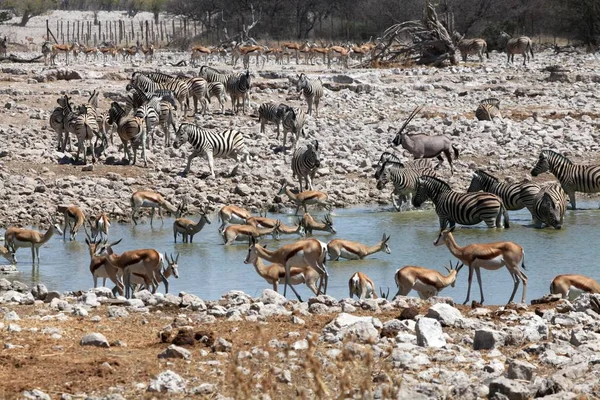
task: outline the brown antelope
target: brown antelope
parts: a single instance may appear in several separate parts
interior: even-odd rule
[[[314,46],[310,49],[313,54],[310,61],[314,63],[314,59],[316,55],[321,55],[322,57],[322,64],[325,65],[326,63],[326,57],[328,56],[329,52],[329,48],[325,47],[318,47]]]
[[[350,50],[344,47],[340,46],[330,46],[328,56],[328,68],[331,68],[331,60],[333,57],[337,57],[340,63],[343,67],[348,68],[348,61]]]
[[[112,280],[111,276],[116,276],[120,279],[119,271],[114,267],[106,262],[106,256],[114,253],[113,252],[112,247],[118,245],[121,241],[121,239],[108,245],[107,246],[106,241],[98,240],[96,241],[92,240],[86,229],[86,239],[85,241],[88,246],[90,257],[90,272],[92,275],[94,283],[94,288],[96,288],[98,278],[103,278],[103,286],[106,286],[106,279],[108,278]],[[119,284],[123,282],[112,281],[115,285],[114,293]],[[104,254],[97,254],[102,249]],[[112,272],[108,273],[107,268]]]
[[[248,211],[243,208],[233,205],[229,205],[221,208],[218,213],[218,217],[221,224],[219,228],[219,232],[222,233],[227,223],[234,224],[245,224],[248,219],[253,216]]]
[[[213,52],[210,48],[202,46],[194,46],[191,50],[191,64],[196,66],[198,61],[203,54],[204,57],[204,62],[206,65],[208,56]]]
[[[331,261],[338,261],[340,257],[351,260],[365,259],[365,257],[378,252],[383,251],[389,255],[391,251],[387,243],[391,237],[385,235],[385,232],[381,241],[372,246],[367,246],[360,243],[341,239],[335,239],[330,241],[327,246]]]
[[[154,61],[154,46],[155,45],[151,44],[147,47],[149,48],[144,48],[144,46],[141,46],[141,50],[144,55],[145,62],[149,62],[148,59],[151,62]]]
[[[202,230],[205,224],[211,224],[210,220],[206,214],[204,209],[201,209],[201,213],[199,221],[196,223],[189,219],[183,218],[178,218],[174,221],[173,226],[174,241],[176,244],[177,235],[181,233],[183,243],[187,243],[189,237],[189,242],[192,243],[194,235]]]
[[[101,238],[107,238],[108,236],[110,225],[110,221],[108,215],[104,212],[102,212],[96,216],[92,216],[89,218],[89,222],[91,234],[91,239],[94,241],[99,234]]]
[[[98,54],[100,52],[97,47],[93,47],[81,46],[80,47],[81,52],[85,55],[85,61],[87,62],[90,57],[93,57],[94,60],[97,60]]]
[[[281,44],[281,46],[282,50],[287,53],[288,59],[288,65],[290,61],[290,53],[286,51],[293,51],[295,55],[296,60],[296,64],[299,64],[299,50],[300,50],[302,46],[300,43],[294,42],[285,42]]]
[[[302,239],[290,244],[287,244],[275,250],[267,250],[264,246],[257,244],[255,240],[251,237],[248,253],[245,262],[247,264],[253,263],[258,256],[272,263],[285,265],[284,296],[285,296],[293,267],[309,267],[313,269],[321,276],[322,280],[317,293],[321,293],[321,286],[324,286],[322,294],[326,294],[328,279],[328,273],[325,265],[326,251],[326,244],[314,238],[306,239]]]
[[[151,214],[151,227],[152,225],[155,208],[158,208],[158,213],[163,224],[164,222],[162,215],[162,210],[163,208],[170,212],[176,213],[179,209],[169,202],[160,194],[152,191],[136,191],[131,197],[130,201],[132,208],[132,213],[131,217],[135,225],[138,225],[135,216],[138,210],[143,207],[148,207],[152,209]]]
[[[406,266],[396,271],[395,276],[395,282],[398,288],[398,291],[394,298],[400,295],[407,296],[410,291],[414,289],[418,293],[420,298],[425,299],[438,295],[440,291],[449,286],[454,287],[458,273],[464,264],[458,265],[458,261],[454,268],[450,261],[450,268],[445,267],[448,272],[448,276],[444,276],[438,271],[416,266]]]
[[[57,55],[60,54],[65,54],[66,65],[68,65],[68,54],[73,51],[74,47],[75,47],[75,43],[73,43],[69,45],[61,44],[53,44],[52,47],[52,52],[51,59],[53,64],[55,64],[55,60]]]
[[[63,239],[66,239],[67,228],[69,228],[69,235],[71,241],[75,240],[76,235],[85,222],[85,216],[81,209],[73,204],[68,206],[59,206],[57,211],[63,213],[64,222],[63,229]]]
[[[355,294],[361,300],[366,298],[370,298],[377,299],[374,282],[365,274],[361,272],[355,272],[351,277],[348,282],[349,290],[349,297],[352,298]]]
[[[524,303],[526,298],[527,281],[527,277],[519,268],[520,263],[525,270],[524,257],[524,249],[519,245],[512,242],[499,242],[479,244],[478,243],[472,244],[462,247],[457,244],[452,234],[454,228],[441,231],[434,245],[440,246],[445,244],[453,255],[463,263],[469,267],[468,290],[467,297],[463,304],[466,304],[470,298],[470,292],[473,274],[473,270],[475,270],[480,289],[481,299],[480,303],[483,304],[484,298],[482,286],[480,269],[496,270],[506,266],[514,282],[514,288],[508,303],[512,302],[519,285],[519,280],[523,281],[523,289],[521,302]]]
[[[265,52],[266,59],[268,62],[268,59],[269,55],[273,55],[277,64],[282,64],[283,54],[283,50],[280,48],[269,48],[271,49],[266,49]]]
[[[327,194],[323,192],[314,190],[310,190],[297,193],[292,192],[287,186],[285,181],[277,194],[281,196],[285,193],[291,201],[295,203],[297,207],[295,214],[296,216],[301,206],[304,208],[304,212],[307,213],[307,205],[316,204],[324,206],[328,211],[331,207],[327,202],[328,198]]]
[[[302,225],[307,235],[312,235],[312,231],[321,231],[328,232],[333,234],[337,233],[333,226],[333,222],[331,218],[330,214],[326,214],[323,220],[320,222],[315,221],[313,217],[309,213],[305,213],[300,221],[300,225]]]
[[[43,234],[39,231],[13,227],[8,228],[5,233],[5,243],[8,248],[12,249],[15,253],[18,248],[25,247],[31,248],[32,258],[32,263],[35,263],[37,257],[37,262],[39,265],[39,248],[51,239],[51,238],[56,232],[60,235],[63,233],[58,222],[57,223],[53,217],[51,220],[51,225],[45,233]]]
[[[259,228],[270,228],[275,226],[278,222],[280,223],[278,231],[279,234],[297,234],[304,238],[305,235],[305,231],[299,219],[295,226],[289,226],[282,223],[278,220],[261,216],[257,217],[253,216],[246,220],[246,224]]]
[[[279,239],[279,230],[280,222],[278,221],[273,227],[269,228],[259,228],[249,225],[230,225],[223,231],[222,236],[226,246],[232,244],[236,240],[245,240],[251,237],[254,238],[259,238],[266,235],[272,235],[273,238],[277,240]]]
[[[566,299],[571,291],[577,291],[591,293],[600,293],[600,284],[593,279],[582,275],[570,274],[563,275],[559,275],[554,278],[550,286],[550,294],[560,294],[564,300]]]
[[[251,54],[256,54],[256,63],[257,69],[259,66],[259,59],[262,58],[262,65],[263,69],[267,58],[263,54],[265,50],[263,46],[253,45],[248,46],[240,46],[236,48],[239,52],[242,57],[243,61],[243,68],[248,70],[249,66],[249,58]]]
[[[277,292],[279,283],[285,283],[285,269],[284,265],[275,263],[267,266],[264,264],[261,258],[257,256],[250,262],[247,258],[245,261],[246,264],[252,264],[259,275],[269,283],[273,285],[273,290]],[[303,301],[293,286],[305,283],[315,295],[318,295],[318,290],[316,286],[316,283],[320,276],[318,272],[312,268],[307,266],[302,267],[294,267],[290,268],[290,278],[289,283],[291,288],[296,295],[299,301]]]
[[[103,54],[104,60],[105,62],[107,57],[108,56],[112,56],[113,59],[116,59],[118,52],[117,48],[113,47],[102,47],[98,50]]]
[[[0,246],[0,256],[1,256],[7,260],[12,264],[16,264],[17,261],[15,255],[14,251],[10,248],[5,247],[1,245]]]

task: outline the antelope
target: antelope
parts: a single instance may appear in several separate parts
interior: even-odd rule
[[[415,159],[428,158],[437,158],[439,162],[435,169],[440,167],[444,160],[440,153],[445,154],[451,169],[451,175],[454,171],[452,161],[451,150],[453,150],[455,158],[458,159],[459,151],[454,145],[448,137],[442,135],[432,136],[421,134],[415,134],[409,135],[403,132],[406,127],[414,117],[423,107],[418,105],[412,112],[406,120],[396,135],[392,142],[394,146],[402,145],[403,148],[413,155]]]
[[[296,226],[289,226],[282,223],[278,220],[266,217],[261,215],[260,217],[251,217],[246,220],[246,224],[259,228],[270,228],[274,226],[279,222],[279,234],[297,234],[304,238],[305,234],[305,230],[300,220],[298,220]]]
[[[249,238],[247,237],[258,238],[270,234],[274,239],[279,240],[279,230],[280,222],[278,221],[273,227],[269,228],[259,228],[249,225],[229,225],[222,233],[223,239],[226,246],[232,244],[236,240],[243,240]]]
[[[145,47],[141,46],[141,50],[144,55],[145,62],[148,62],[148,59],[150,59],[150,62],[154,61],[154,46],[155,45],[151,44],[147,47],[149,48],[143,48]]]
[[[0,256],[4,257],[7,260],[12,264],[16,264],[17,262],[14,251],[10,248],[5,247],[1,245],[0,246]]]
[[[326,214],[323,220],[320,222],[315,221],[309,213],[305,213],[300,221],[300,223],[304,229],[307,234],[312,235],[313,230],[316,231],[323,231],[335,234],[337,233],[333,226],[333,222],[331,218],[330,214]]]
[[[229,205],[221,208],[218,213],[218,217],[221,222],[221,226],[219,228],[219,232],[222,233],[227,223],[236,224],[245,224],[248,219],[253,216],[248,211],[243,208],[233,205]]]
[[[165,252],[164,255],[160,253],[161,260],[160,264],[162,273],[167,280],[165,282],[166,293],[168,293],[168,278],[173,274],[177,280],[179,276],[178,271],[178,266],[177,262],[179,257],[179,252],[174,259],[171,253],[171,260]],[[155,292],[158,287],[159,283],[156,277],[156,272],[151,279],[152,283],[152,290],[150,287],[146,286],[145,273],[141,272],[132,272],[130,276],[130,281],[129,283],[132,289],[132,292],[135,293],[138,289],[133,287],[134,285],[138,286],[143,285],[145,289]],[[165,268],[165,259],[167,263]]]
[[[448,272],[448,276],[444,276],[438,271],[417,266],[406,266],[396,271],[395,276],[395,282],[398,288],[398,291],[394,298],[400,295],[407,296],[410,291],[414,289],[418,294],[420,298],[425,299],[438,295],[440,291],[449,286],[454,287],[458,272],[459,272],[465,264],[458,265],[458,261],[454,269],[451,261],[450,268],[445,267]]]
[[[273,291],[278,292],[278,283],[284,283],[286,271],[284,265],[276,263],[266,266],[263,262],[261,258],[257,256],[250,262],[247,257],[245,264],[252,264],[255,268],[256,272],[264,279],[273,286]],[[305,283],[315,295],[318,295],[318,290],[316,286],[316,283],[320,276],[318,272],[312,268],[307,266],[302,267],[294,267],[290,268],[290,278],[289,283],[291,288],[296,295],[299,301],[303,301],[293,286]]]
[[[600,293],[600,285],[593,279],[582,275],[570,274],[559,275],[554,278],[550,286],[550,294],[560,294],[564,300],[567,298],[569,293],[574,290],[590,293]]]
[[[281,44],[281,49],[282,47],[283,51],[289,50],[293,50],[295,55],[296,60],[296,64],[299,64],[298,52],[302,46],[301,44],[294,42],[285,42]],[[290,55],[288,52],[288,65],[290,61]]]
[[[176,244],[177,235],[181,233],[183,243],[187,243],[189,237],[189,242],[192,243],[194,235],[202,230],[205,224],[211,224],[210,220],[206,214],[204,209],[201,209],[201,213],[199,221],[196,223],[189,219],[183,218],[178,218],[174,221],[173,226],[174,241]]]
[[[37,256],[37,262],[39,265],[39,248],[51,239],[52,236],[56,233],[62,235],[63,233],[58,222],[57,223],[53,217],[51,220],[51,225],[45,233],[43,234],[39,231],[13,227],[8,228],[5,233],[5,243],[8,249],[9,247],[15,253],[18,248],[25,247],[31,248],[32,258],[32,265],[35,261]]]
[[[384,234],[381,241],[372,246],[367,246],[360,243],[341,239],[336,239],[332,240],[328,243],[327,248],[331,261],[338,261],[340,257],[351,260],[363,259],[372,254],[383,251],[387,254],[392,253],[387,243],[391,237]]]
[[[132,213],[131,217],[135,225],[137,225],[137,221],[135,215],[138,210],[143,207],[149,207],[152,209],[151,214],[151,227],[152,225],[155,208],[158,208],[158,213],[163,224],[164,222],[162,215],[162,208],[164,208],[168,211],[173,212],[179,211],[176,207],[166,200],[165,200],[163,196],[158,193],[151,191],[138,191],[132,194],[130,201],[132,208]]]
[[[75,43],[73,43],[69,45],[61,44],[53,44],[52,47],[52,52],[51,59],[54,60],[58,54],[64,53],[65,55],[66,65],[68,65],[68,56],[69,52],[73,51],[74,47],[75,47]]]
[[[314,56],[318,54],[322,55],[322,64],[325,65],[326,63],[326,57],[327,57],[329,53],[329,49],[326,47],[320,47],[312,46],[310,50],[313,54],[311,58],[311,63],[314,63]]]
[[[101,212],[99,215],[90,217],[89,222],[91,233],[91,239],[95,240],[98,235],[102,238],[108,237],[109,230],[110,226],[110,221],[108,216],[105,212]]]
[[[85,241],[88,246],[90,257],[90,272],[92,275],[94,283],[94,288],[96,288],[98,278],[103,278],[103,286],[106,286],[106,279],[112,276],[116,276],[120,278],[119,271],[114,267],[106,263],[106,256],[112,254],[113,254],[112,247],[118,245],[121,241],[121,239],[108,245],[107,246],[106,241],[98,240],[96,241],[92,240],[86,229],[86,237]],[[120,282],[114,281],[115,287],[114,293]],[[96,253],[101,249],[103,250],[103,254],[100,255]],[[108,273],[107,268],[112,272]]]
[[[80,46],[81,48],[81,50],[85,56],[85,61],[87,62],[89,57],[92,56],[93,56],[94,60],[97,60],[97,58],[99,51],[97,47],[92,47]]]
[[[453,255],[463,263],[469,267],[468,290],[467,297],[463,304],[465,304],[469,301],[473,272],[475,269],[480,290],[481,298],[480,304],[483,304],[484,298],[482,286],[480,269],[496,270],[506,266],[514,282],[514,287],[508,303],[512,302],[519,285],[519,280],[523,281],[523,289],[521,302],[525,303],[527,284],[527,277],[519,268],[520,263],[525,270],[524,257],[524,249],[519,245],[512,242],[499,242],[480,244],[476,243],[462,247],[457,244],[452,234],[453,228],[441,231],[434,245],[440,246],[445,244]]]
[[[340,64],[346,68],[348,68],[348,57],[351,51],[351,50],[345,48],[341,46],[330,46],[328,56],[328,68],[331,68],[331,59],[334,57],[338,57]]]
[[[85,222],[85,216],[79,207],[73,205],[68,206],[59,206],[58,211],[63,213],[64,218],[63,233],[63,239],[66,239],[67,228],[69,228],[69,232],[70,240],[73,241],[79,230]]]
[[[361,300],[366,298],[370,298],[377,299],[374,282],[365,274],[361,272],[355,272],[351,277],[348,282],[349,290],[349,297],[352,298],[355,294]]]
[[[285,193],[291,201],[295,203],[297,207],[295,214],[296,216],[301,206],[304,208],[304,212],[307,213],[307,205],[316,204],[324,206],[328,211],[331,207],[327,202],[328,198],[327,194],[323,192],[314,190],[310,190],[297,193],[298,194],[294,193],[287,187],[287,183],[284,182],[278,194],[280,196]]]
[[[195,65],[197,64],[197,60],[202,56],[200,55],[204,55],[204,63],[206,64],[208,56],[210,55],[212,51],[210,48],[202,46],[193,46],[191,52],[191,62],[194,66]]]
[[[328,279],[328,273],[325,265],[326,251],[326,244],[314,238],[306,239],[302,239],[290,244],[285,245],[275,250],[268,250],[264,246],[257,244],[254,238],[251,238],[245,264],[251,264],[258,257],[262,258],[272,263],[283,265],[285,267],[284,296],[286,296],[287,287],[290,280],[292,267],[309,267],[316,271],[322,279],[317,294],[321,293],[321,286],[324,286],[323,294],[326,294]]]

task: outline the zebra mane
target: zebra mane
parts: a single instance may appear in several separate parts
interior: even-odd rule
[[[380,162],[384,161],[392,161],[392,158],[398,162],[401,162],[399,157],[397,156],[392,152],[390,152],[386,151],[382,153],[379,160]],[[388,159],[385,160],[383,159],[386,158]],[[389,158],[386,157],[391,157]]]
[[[400,168],[405,168],[404,164],[400,161],[390,160],[385,160],[382,164],[381,168],[382,170],[386,168],[387,165],[394,166],[396,166]]]
[[[555,151],[551,150],[542,150],[541,156],[542,154],[548,158],[558,158],[562,160],[566,163],[570,165],[572,165],[573,164],[571,160],[565,156]]]
[[[445,190],[451,190],[451,188],[449,184],[441,179],[436,177],[426,175],[422,175],[419,179],[419,180],[428,181],[433,181],[436,185],[440,186]]]
[[[474,175],[478,176],[480,178],[491,180],[495,182],[499,182],[499,179],[496,177],[488,173],[481,169],[479,169],[474,172]]]
[[[219,74],[224,74],[223,72],[212,67],[206,66],[208,65],[202,65],[200,69],[200,73],[201,75],[204,71]]]
[[[489,105],[487,104],[494,106],[498,108],[500,107],[500,100],[496,98],[489,98],[485,99],[480,102],[480,106],[483,105]]]

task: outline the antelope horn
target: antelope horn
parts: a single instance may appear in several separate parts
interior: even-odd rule
[[[179,251],[177,254],[176,252],[175,264],[177,264],[180,254]]]
[[[419,111],[420,112],[423,107],[423,105],[419,105],[421,106],[417,106],[411,113],[408,118],[407,118],[398,132],[399,133],[401,133],[416,115]]]

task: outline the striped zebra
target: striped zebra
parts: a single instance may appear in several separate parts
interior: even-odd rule
[[[63,124],[62,131],[62,147],[60,151],[64,152],[68,144],[69,150],[71,152],[71,146],[70,133],[75,133],[71,124],[71,121],[77,118],[78,114],[74,110],[67,95],[64,95],[57,100],[60,109],[62,113],[62,117],[55,116],[54,121],[51,122],[54,124],[58,124],[61,119]]]
[[[283,133],[283,142],[284,152],[286,148],[287,134],[290,131],[294,136],[294,140],[293,149],[296,149],[301,134],[304,138],[306,135],[304,128],[306,120],[306,113],[299,108],[294,108],[286,106],[287,108],[282,119]],[[279,135],[277,135],[278,140]]]
[[[561,229],[563,222],[567,204],[566,194],[558,182],[553,182],[541,188],[537,195],[526,205],[532,216],[534,228],[542,228],[543,225],[550,226],[556,229]]]
[[[308,106],[308,115],[312,115],[313,102],[315,106],[315,111],[317,116],[319,115],[318,110],[320,99],[323,95],[324,92],[322,83],[320,79],[316,80],[310,80],[303,72],[298,76],[297,89],[298,92],[302,92],[307,102]]]
[[[110,119],[109,112],[105,110],[104,112],[97,114],[97,122],[100,130],[100,134],[106,139],[106,142],[108,142],[108,138],[110,138],[110,144],[114,146],[113,133],[113,124],[109,123]]]
[[[512,63],[514,60],[514,54],[522,54],[524,58],[523,63],[524,67],[526,65],[526,61],[529,60],[529,52],[531,55],[531,59],[533,59],[534,55],[532,47],[532,42],[530,38],[526,36],[516,37],[518,38],[513,38],[505,32],[500,32],[500,38],[505,42],[505,46],[507,55],[507,63]]]
[[[76,157],[76,162],[78,162],[80,153],[83,152],[83,156],[84,164],[87,164],[87,154],[88,150],[91,150],[92,156],[92,161],[94,164],[96,160],[94,148],[92,144],[92,139],[99,137],[99,128],[97,123],[96,114],[93,108],[89,104],[79,106],[77,115],[73,118],[68,118],[68,127],[69,131],[74,133],[78,142],[78,147]],[[90,144],[86,147],[86,142]]]
[[[280,131],[280,124],[285,114],[288,110],[288,106],[284,104],[277,105],[274,103],[269,102],[267,103],[262,103],[259,108],[258,112],[259,116],[260,129],[260,133],[265,133],[265,125],[268,123],[272,123],[276,125],[277,131],[277,138],[279,137]]]
[[[134,116],[144,120],[146,127],[146,147],[150,148],[155,145],[154,134],[156,129],[160,124],[158,111],[157,110],[159,102],[157,98],[153,98],[151,102],[147,102],[141,106],[134,112]]]
[[[175,99],[172,91],[164,89],[158,89],[151,93],[146,93],[140,88],[133,84],[127,86],[133,90],[128,97],[131,102],[130,106],[136,110],[136,116],[143,118],[146,122],[147,140],[150,140],[149,136],[152,136],[152,143],[154,146],[154,134],[157,127],[161,127],[165,138],[165,146],[170,146],[170,134],[169,127],[173,127],[173,132],[176,132],[177,118],[175,110],[177,109]],[[154,112],[148,110],[148,106],[154,108]]]
[[[226,86],[228,81],[237,75],[232,73],[230,74],[224,73],[218,70],[208,66],[204,65],[200,68],[199,77],[204,78],[208,83],[215,82],[219,82]]]
[[[251,79],[249,71],[247,71],[229,79],[226,85],[226,90],[231,98],[233,112],[237,114],[239,110],[239,102],[241,98],[242,104],[242,111],[244,115],[246,112],[246,102],[249,101],[249,91],[251,87]]]
[[[481,191],[497,195],[502,201],[507,210],[519,210],[525,208],[528,204],[532,203],[534,198],[540,190],[540,186],[533,182],[511,183],[501,182],[494,176],[480,169],[473,172],[472,180],[467,191],[469,193]]]
[[[112,102],[111,107],[109,111],[110,123],[114,122],[117,126],[117,132],[122,141],[125,155],[128,161],[131,162],[131,152],[129,145],[133,148],[133,163],[135,166],[137,159],[137,149],[141,144],[142,150],[142,156],[145,166],[147,166],[146,151],[146,128],[144,120],[140,118],[126,115],[122,107],[116,102]]]
[[[161,89],[164,89],[172,91],[177,101],[185,116],[189,107],[189,90],[188,83],[181,79],[176,78],[170,75],[155,72],[149,73],[135,72],[130,80],[130,84],[139,87],[144,93],[152,93]]]
[[[382,190],[388,182],[392,182],[394,189],[390,196],[393,206],[397,211],[401,211],[403,204],[409,202],[416,191],[419,177],[424,175],[436,177],[436,171],[430,167],[425,168],[417,167],[406,167],[401,163],[389,160],[383,162],[380,173],[377,180],[377,189]],[[397,196],[400,204],[395,200]]]
[[[224,108],[226,100],[226,91],[225,87],[222,83],[218,82],[210,82],[207,84],[206,97],[206,111],[209,112],[208,106],[211,102],[211,98],[216,97],[220,105],[220,111],[222,115],[224,112]]]
[[[532,176],[536,176],[547,171],[551,172],[558,180],[564,190],[568,195],[572,209],[576,209],[576,199],[575,192],[592,193],[600,192],[600,166],[594,166],[574,164],[566,157],[558,153],[551,150],[544,150],[540,153],[538,161],[531,172]]]
[[[484,120],[493,121],[496,117],[501,119],[500,106],[500,100],[493,98],[489,98],[481,101],[476,110],[475,115],[478,120]]]
[[[393,153],[385,151],[381,154],[378,164],[374,165],[376,170],[374,177],[378,180],[383,171],[383,167],[386,161],[390,161],[399,164],[404,168],[421,169],[435,169],[439,168],[439,165],[434,168],[432,166],[431,159],[419,159],[403,161]]]
[[[71,152],[71,144],[69,138],[69,134],[65,127],[64,120],[65,116],[64,113],[64,109],[62,105],[57,106],[51,114],[49,119],[49,123],[51,127],[57,134],[57,151],[65,152],[66,147],[68,146]],[[62,98],[60,98],[56,101],[61,105]]]
[[[172,146],[177,149],[187,142],[191,144],[193,148],[192,152],[188,157],[187,165],[183,173],[185,175],[189,173],[192,159],[199,156],[205,156],[208,160],[211,177],[215,178],[213,158],[234,158],[238,163],[242,161],[247,163],[249,156],[248,152],[245,147],[243,134],[239,131],[229,129],[222,131],[204,129],[196,125],[188,123],[182,123],[178,128],[175,141]]]
[[[464,39],[464,36],[457,33],[456,32],[453,38],[456,43],[457,43],[457,47],[461,54],[463,62],[467,62],[468,55],[478,55],[481,64],[483,61],[484,52],[489,60],[489,53],[487,49],[487,44],[485,40],[480,38],[468,39]]]
[[[412,201],[414,207],[420,207],[427,199],[431,199],[435,206],[436,212],[439,218],[440,228],[443,231],[449,223],[451,229],[456,223],[464,225],[474,225],[484,221],[489,228],[500,227],[502,216],[504,216],[504,227],[509,229],[509,220],[508,213],[499,197],[490,193],[462,193],[452,190],[447,183],[435,177],[425,176],[421,176],[418,180],[417,189]]]
[[[308,190],[313,190],[312,181],[314,178],[316,171],[320,165],[320,152],[318,140],[315,140],[297,149],[293,154],[291,162],[291,165],[293,173],[293,177],[297,177],[299,184],[299,191]],[[303,188],[303,179],[306,185]]]

